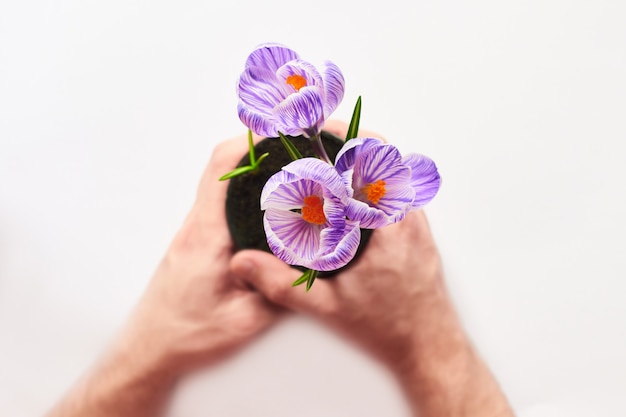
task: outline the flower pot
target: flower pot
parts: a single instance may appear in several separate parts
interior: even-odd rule
[[[247,173],[231,179],[228,187],[226,201],[226,214],[227,222],[236,250],[247,249],[255,249],[270,252],[263,225],[263,213],[260,208],[260,197],[262,189],[269,178],[284,166],[290,163],[291,159],[278,138],[266,138],[255,145],[256,156],[269,152],[269,157],[262,162],[256,171]],[[342,139],[323,131],[321,135],[322,141],[329,156],[333,161],[344,143]],[[373,230],[361,229],[361,241],[356,255],[348,265],[338,270],[321,272],[319,277],[329,277],[341,270],[348,267],[356,260],[367,244]],[[303,136],[293,137],[288,137],[304,157],[313,157],[314,153],[309,140]],[[245,166],[249,164],[249,157],[246,153],[241,159],[238,166]]]

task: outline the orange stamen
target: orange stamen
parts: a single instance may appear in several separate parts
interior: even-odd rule
[[[286,83],[292,86],[298,91],[303,87],[307,85],[307,81],[306,80],[303,76],[295,74],[293,74],[286,78]]]
[[[323,201],[320,197],[312,195],[304,198],[304,205],[301,210],[303,219],[310,223],[318,225],[324,224],[327,221],[323,209]]]
[[[361,191],[365,194],[367,199],[374,204],[378,204],[380,200],[386,193],[386,187],[385,189],[386,182],[383,180],[379,180],[374,183],[367,184]]]

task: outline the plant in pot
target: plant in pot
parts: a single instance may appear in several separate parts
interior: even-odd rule
[[[409,211],[419,209],[435,196],[440,186],[440,177],[435,163],[427,157],[417,154],[401,155],[397,148],[378,139],[357,137],[362,99],[357,100],[346,138],[339,138],[322,130],[325,121],[341,102],[344,94],[344,76],[336,65],[328,61],[321,73],[316,67],[301,59],[295,51],[279,44],[262,44],[249,55],[238,85],[240,119],[249,129],[249,154],[244,156],[236,169],[224,175],[220,180],[230,180],[226,204],[227,222],[236,247],[240,249],[259,249],[273,252],[280,259],[303,270],[302,276],[294,282],[294,286],[306,283],[307,292],[317,277],[326,277],[345,267],[362,251],[374,229],[401,221]],[[252,132],[267,138],[255,145],[252,140]]]

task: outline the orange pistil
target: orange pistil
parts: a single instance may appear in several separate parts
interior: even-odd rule
[[[301,211],[303,219],[310,223],[318,225],[324,224],[326,220],[323,209],[323,201],[320,197],[312,195],[304,198],[304,205]]]
[[[383,180],[379,180],[374,183],[368,184],[364,187],[361,190],[366,197],[370,202],[374,204],[378,204],[380,200],[386,193],[386,187],[385,189],[386,182]]]
[[[303,76],[295,74],[292,74],[286,78],[286,83],[292,86],[298,91],[303,87],[307,85],[307,81],[306,80]]]

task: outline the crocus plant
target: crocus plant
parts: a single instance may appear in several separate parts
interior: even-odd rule
[[[311,64],[301,59],[295,51],[279,44],[262,44],[249,55],[238,83],[239,106],[238,111],[240,119],[249,128],[250,166],[240,167],[221,178],[226,179],[254,170],[267,154],[256,159],[250,131],[266,137],[279,137],[293,161],[268,180],[260,196],[264,227],[269,247],[276,256],[287,263],[307,268],[301,278],[295,281],[294,285],[305,283],[309,290],[319,271],[332,271],[347,265],[354,257],[360,241],[361,229],[374,229],[401,221],[409,211],[420,209],[436,195],[440,185],[440,177],[435,163],[426,156],[415,154],[402,156],[397,148],[376,138],[356,138],[360,119],[361,99],[357,101],[344,146],[337,155],[333,165],[319,137],[325,121],[341,102],[344,94],[344,78],[339,68],[329,61],[321,71]],[[317,158],[303,158],[285,135],[302,135],[309,139]]]
[[[324,122],[342,101],[344,93],[344,78],[339,68],[331,62],[327,62],[321,73],[311,64],[301,59],[295,51],[278,44],[265,44],[254,50],[247,59],[244,72],[240,76],[238,87],[239,102],[238,109],[239,116],[243,123],[260,136],[277,137],[279,132],[288,135],[303,135],[310,138],[317,154],[330,163],[319,137]]]

